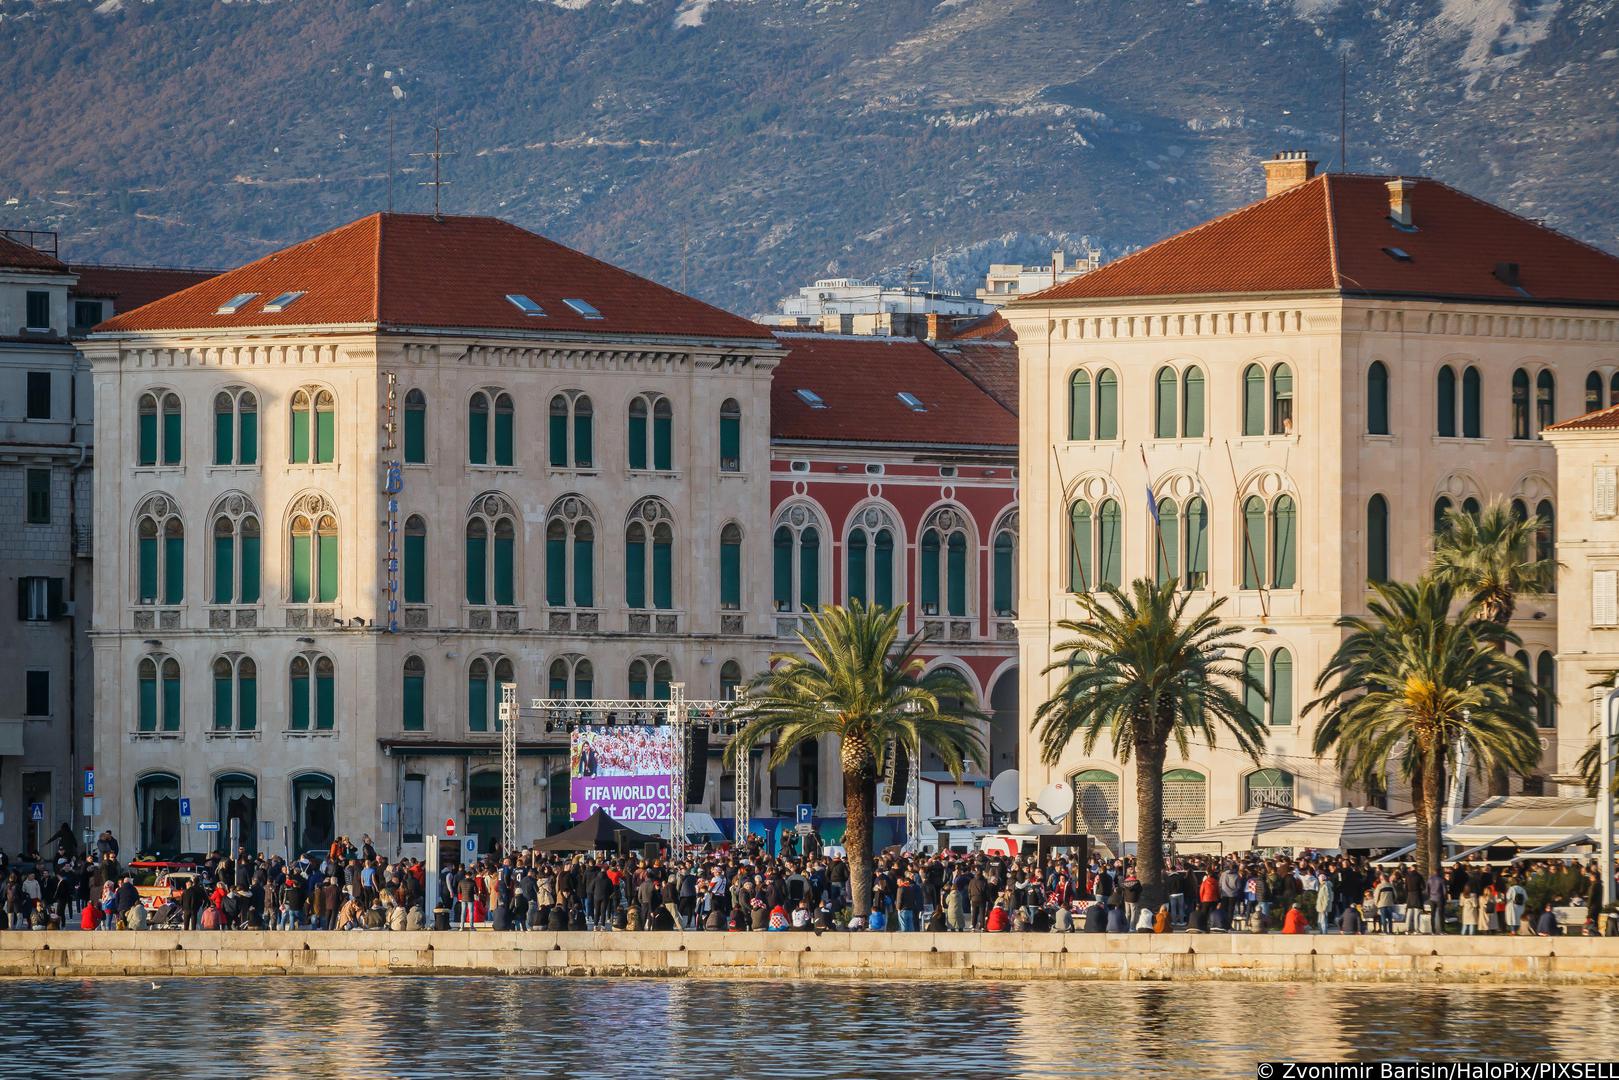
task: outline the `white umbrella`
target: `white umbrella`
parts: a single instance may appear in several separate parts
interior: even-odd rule
[[[1196,834],[1174,838],[1177,851],[1188,846],[1213,847],[1222,852],[1241,851],[1264,846],[1278,846],[1260,842],[1260,834],[1280,828],[1298,820],[1298,815],[1284,807],[1264,805],[1254,808],[1235,818],[1222,821]]]
[[[1302,818],[1267,829],[1258,838],[1258,846],[1327,849],[1343,850],[1398,847],[1414,843],[1416,836],[1414,825],[1376,808],[1343,807],[1320,815]]]

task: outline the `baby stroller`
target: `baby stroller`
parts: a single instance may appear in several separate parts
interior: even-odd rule
[[[148,921],[148,929],[177,930],[183,929],[184,925],[183,913],[178,904],[170,900],[157,909],[153,911]]]

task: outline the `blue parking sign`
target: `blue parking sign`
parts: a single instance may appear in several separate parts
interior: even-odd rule
[[[191,800],[187,797],[183,797],[179,799],[179,814],[182,819],[189,819],[191,816]]]
[[[814,805],[809,803],[800,803],[796,805],[796,824],[807,825],[813,823]]]

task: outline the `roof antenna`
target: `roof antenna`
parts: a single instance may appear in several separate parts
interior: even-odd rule
[[[1346,122],[1347,112],[1347,53],[1341,56],[1340,113],[1340,173],[1347,173],[1347,126]]]
[[[393,115],[390,111],[388,118],[388,163],[387,186],[387,212],[391,214],[394,210],[395,141],[394,136],[395,124]]]
[[[443,157],[454,156],[456,152],[445,152],[440,149],[440,127],[434,126],[434,150],[430,153],[423,152],[413,153],[412,157],[430,157],[433,161],[433,180],[420,182],[419,186],[429,186],[433,188],[433,217],[435,221],[442,221],[440,198],[442,188],[452,182],[440,179],[440,162]]]

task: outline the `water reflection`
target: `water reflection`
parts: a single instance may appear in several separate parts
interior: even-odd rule
[[[154,990],[147,980],[8,981],[0,998],[0,1068],[8,1075],[120,1075],[314,1077],[421,1077],[567,1074],[572,1077],[759,1077],[1116,1076],[1128,1073],[1179,1077],[1252,1075],[1256,1060],[1457,1057],[1599,1059],[1610,1055],[1619,1023],[1619,990],[1073,982],[910,982],[436,978],[295,978],[174,980]]]

